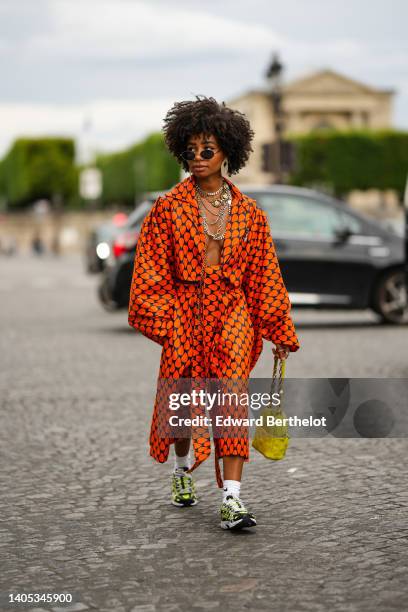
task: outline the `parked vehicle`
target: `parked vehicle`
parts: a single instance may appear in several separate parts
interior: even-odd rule
[[[110,244],[110,250],[101,279],[98,289],[99,299],[106,310],[111,311],[128,306],[130,286],[136,245],[137,241],[143,221],[157,198],[162,192],[153,192],[146,195],[144,199],[129,216],[126,224],[121,229],[113,239]]]
[[[106,262],[110,254],[111,243],[114,239],[122,230],[127,220],[127,216],[123,213],[117,213],[110,222],[102,224],[94,228],[89,233],[85,245],[85,249],[84,258],[86,271],[91,274],[102,272],[105,267]]]
[[[382,225],[384,225],[389,229],[398,235],[402,237],[406,236],[405,235],[405,219],[403,218],[387,218],[381,220]]]
[[[241,189],[257,201],[259,206],[267,212],[274,241],[291,301],[294,306],[321,308],[371,309],[380,315],[382,321],[397,324],[407,322],[404,274],[404,240],[396,232],[367,216],[352,209],[345,203],[312,190],[287,186],[256,187],[246,186]]]
[[[247,186],[240,186],[241,191],[257,201],[258,205],[267,213],[279,261],[292,304],[304,308],[371,309],[379,315],[381,321],[394,324],[407,323],[404,276],[404,239],[389,228],[362,214],[351,209],[346,203],[309,189],[282,185],[266,186]],[[111,308],[127,308],[132,274],[137,236],[135,231],[133,240],[122,238],[105,272],[106,295]]]

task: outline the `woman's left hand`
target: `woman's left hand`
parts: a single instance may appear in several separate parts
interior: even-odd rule
[[[289,356],[290,352],[289,347],[282,345],[277,344],[273,350],[273,354],[279,358],[280,359],[285,359]]]

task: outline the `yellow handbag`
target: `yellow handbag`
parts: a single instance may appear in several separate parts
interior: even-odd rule
[[[260,415],[262,419],[262,425],[257,425],[252,446],[265,457],[272,460],[280,460],[284,458],[289,442],[288,426],[274,424],[268,425],[267,416],[273,416],[277,419],[287,418],[282,409],[283,383],[285,372],[285,360],[280,360],[279,385],[278,389],[281,400],[279,406],[275,407],[272,404],[272,398],[270,404],[263,409]],[[271,397],[274,392],[273,388],[276,381],[277,366],[279,359],[275,354],[272,383],[271,386]]]

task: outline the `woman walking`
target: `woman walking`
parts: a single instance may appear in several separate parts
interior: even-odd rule
[[[193,425],[180,436],[170,424],[175,413],[169,406],[169,389],[174,392],[174,382],[183,379],[192,382],[212,377],[240,387],[245,384],[262,351],[264,339],[273,341],[273,354],[284,360],[300,346],[290,314],[291,304],[281,273],[266,215],[253,200],[243,194],[227,177],[244,167],[252,150],[251,143],[254,134],[245,115],[210,98],[196,95],[196,100],[175,103],[164,119],[164,134],[167,147],[190,175],[157,200],[143,223],[137,245],[130,294],[128,323],[162,346],[158,383],[150,433],[150,453],[159,463],[167,462],[170,445],[174,443],[175,461],[171,482],[173,504],[182,507],[195,505],[198,501],[192,473],[211,453],[210,433],[206,424]],[[214,437],[214,455],[217,484],[224,491],[220,511],[222,529],[239,529],[256,525],[256,519],[240,498],[240,487],[244,462],[249,461],[249,442],[246,428],[236,426]],[[194,421],[206,413],[202,403],[190,402],[189,415]],[[223,414],[243,415],[243,407],[224,407]],[[223,478],[219,464],[220,458],[223,463]],[[193,462],[190,454],[192,444]]]

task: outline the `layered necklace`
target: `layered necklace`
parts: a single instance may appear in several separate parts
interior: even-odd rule
[[[210,236],[215,240],[222,240],[225,234],[227,218],[230,215],[232,198],[230,189],[227,182],[223,180],[223,183],[219,189],[213,192],[207,192],[201,189],[197,183],[196,188],[196,194],[200,209],[201,216],[205,233]],[[217,219],[213,222],[209,222],[204,211],[213,212],[206,206],[206,202],[218,209]],[[217,228],[213,230],[208,226],[215,226],[218,224]],[[216,196],[214,200],[210,200],[207,198]]]

